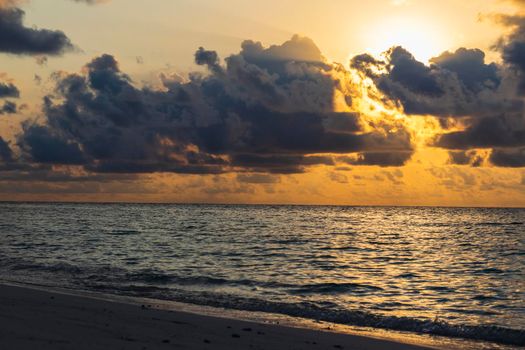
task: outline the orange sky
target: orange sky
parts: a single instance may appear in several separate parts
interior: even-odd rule
[[[359,113],[359,121],[364,127],[356,135],[381,129],[384,137],[402,130],[409,134],[414,154],[403,166],[360,165],[354,161],[344,161],[342,156],[359,157],[359,152],[344,154],[318,151],[310,154],[331,157],[336,163],[307,165],[302,172],[289,173],[234,166],[219,174],[185,174],[159,170],[145,173],[98,173],[84,166],[69,164],[51,164],[45,175],[27,170],[0,170],[0,200],[117,201],[152,202],[277,203],[355,205],[515,206],[525,206],[525,167],[496,166],[489,159],[492,147],[468,147],[482,159],[481,166],[452,164],[448,150],[431,144],[437,135],[465,129],[464,120],[422,113],[405,113],[406,106],[388,101],[391,97],[374,81],[350,67],[350,58],[368,52],[379,60],[382,52],[398,44],[413,54],[414,58],[428,65],[429,60],[447,50],[452,52],[461,47],[482,49],[486,54],[484,62],[502,64],[500,52],[493,45],[513,29],[495,22],[495,14],[515,14],[521,11],[512,1],[473,0],[468,2],[421,0],[335,1],[327,4],[316,1],[268,1],[257,3],[233,0],[226,3],[212,0],[170,1],[113,0],[100,5],[85,5],[65,0],[32,0],[19,5],[26,13],[25,24],[30,27],[61,29],[76,47],[59,55],[20,55],[0,52],[0,82],[11,82],[19,88],[21,97],[15,100],[19,107],[17,114],[0,114],[0,136],[8,142],[19,163],[38,163],[28,158],[19,141],[24,121],[46,126],[49,121],[42,108],[42,97],[54,93],[57,80],[55,72],[87,74],[84,66],[95,57],[107,52],[118,60],[120,70],[128,74],[137,88],[165,89],[158,76],[177,74],[183,82],[188,81],[191,72],[198,71],[205,75],[216,73],[194,63],[194,54],[198,46],[217,51],[223,68],[229,55],[238,53],[245,39],[260,41],[264,47],[281,44],[296,34],[313,39],[328,64],[342,63],[345,72],[331,70],[325,75],[342,86],[335,89],[330,113]],[[295,113],[298,107],[267,107]],[[498,94],[508,94],[506,85]],[[192,145],[200,152],[204,146]],[[522,111],[521,122],[525,123]]]

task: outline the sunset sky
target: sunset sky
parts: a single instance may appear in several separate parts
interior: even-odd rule
[[[32,0],[20,1],[0,0],[0,200],[179,202],[378,205],[525,206],[525,0],[386,0],[356,1],[270,0],[257,2],[241,0]]]

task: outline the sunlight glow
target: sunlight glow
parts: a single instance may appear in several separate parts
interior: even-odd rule
[[[430,20],[422,18],[407,18],[403,16],[399,16],[383,20],[375,26],[371,26],[378,29],[370,34],[369,42],[371,46],[369,48],[370,52],[375,55],[379,55],[393,46],[401,46],[409,51],[419,60],[426,63],[429,59],[438,55],[446,49],[445,37],[444,30]]]

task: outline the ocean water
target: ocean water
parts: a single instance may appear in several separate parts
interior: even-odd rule
[[[111,204],[68,204],[0,203],[0,279],[127,295],[141,296],[250,311],[264,311],[345,324],[492,341],[504,344],[525,345],[525,209],[482,209],[377,207]]]

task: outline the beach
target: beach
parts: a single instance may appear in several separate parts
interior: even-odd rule
[[[0,349],[182,349],[319,349],[420,350],[428,348],[360,336],[308,329],[296,328],[272,324],[267,324],[161,309],[150,303],[140,304],[110,301],[97,298],[9,285],[0,285]]]

